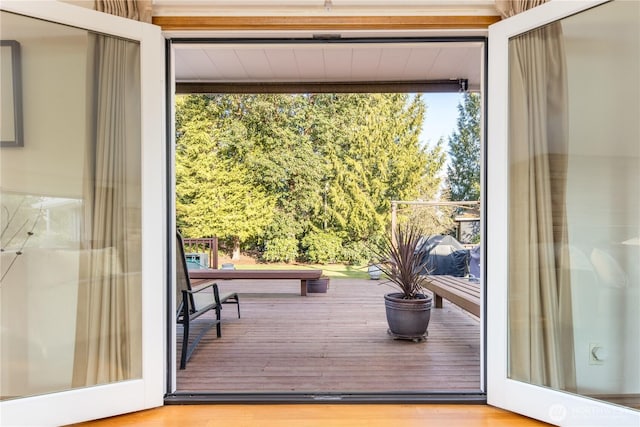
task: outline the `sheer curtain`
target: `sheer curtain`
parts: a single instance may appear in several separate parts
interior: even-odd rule
[[[151,23],[152,17],[152,4],[151,0],[95,0],[96,10],[107,13],[127,18],[144,22]]]
[[[575,389],[575,375],[567,229],[566,200],[568,132],[566,67],[562,31],[560,23],[555,23],[512,39],[509,45],[509,103],[510,119],[509,142],[510,176],[509,187],[509,342],[510,350],[509,369],[511,378],[532,383],[570,391]],[[544,2],[535,0],[506,2],[499,4],[507,15],[516,13]]]
[[[140,217],[139,207],[140,191],[140,103],[139,44],[129,41],[101,35],[90,35],[93,51],[93,72],[88,79],[92,83],[89,110],[94,112],[91,122],[90,146],[87,157],[85,196],[85,245],[87,256],[86,262],[81,260],[73,382],[74,387],[87,386],[141,377],[141,302]]]
[[[496,7],[500,12],[503,17],[509,17],[530,9],[540,5],[546,3],[547,0],[495,0]]]

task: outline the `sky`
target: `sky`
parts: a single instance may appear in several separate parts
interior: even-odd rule
[[[463,93],[423,93],[423,99],[427,105],[427,109],[423,126],[423,132],[421,136],[421,141],[431,146],[436,143],[441,137],[445,137],[445,143],[456,128],[456,123],[458,116],[458,111],[457,107],[463,98]]]

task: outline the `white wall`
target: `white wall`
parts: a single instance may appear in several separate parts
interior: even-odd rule
[[[568,183],[568,201],[569,233],[573,260],[572,282],[577,380],[580,394],[640,393],[640,246],[621,244],[626,240],[640,235],[640,85],[640,38],[638,34],[640,3],[620,1],[612,3],[563,21],[569,78],[570,152]],[[601,365],[589,362],[589,345],[603,344],[607,358]]]
[[[21,46],[24,147],[3,148],[0,155],[0,187],[3,192],[14,192],[65,197],[81,197],[84,149],[87,136],[86,119],[87,95],[87,32],[9,14],[2,14],[2,38],[18,40]],[[33,30],[40,32],[42,36],[25,35],[29,29]]]

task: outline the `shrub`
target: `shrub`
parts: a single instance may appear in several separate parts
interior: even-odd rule
[[[294,237],[277,237],[271,239],[265,243],[265,249],[262,255],[263,259],[270,262],[290,262],[295,260],[298,255],[298,240]]]
[[[361,265],[365,264],[373,257],[373,253],[369,246],[365,242],[361,241],[353,241],[345,244],[342,251],[342,260],[347,263],[351,265]]]
[[[340,237],[330,232],[322,231],[310,231],[302,240],[302,246],[304,250],[304,254],[307,261],[314,263],[326,264],[338,261],[342,255],[342,241]]]

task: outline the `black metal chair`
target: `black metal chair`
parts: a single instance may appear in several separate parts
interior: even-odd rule
[[[196,347],[204,335],[215,325],[217,332],[217,337],[221,337],[221,310],[222,304],[236,304],[239,319],[240,315],[239,296],[234,292],[220,294],[216,283],[207,284],[193,289],[190,281],[182,236],[177,231],[176,236],[176,253],[177,257],[176,264],[177,273],[176,294],[177,309],[176,316],[176,322],[183,325],[183,334],[181,354],[180,369],[185,369],[187,363]],[[215,312],[215,318],[205,326],[189,344],[189,335],[192,321],[212,310]]]

